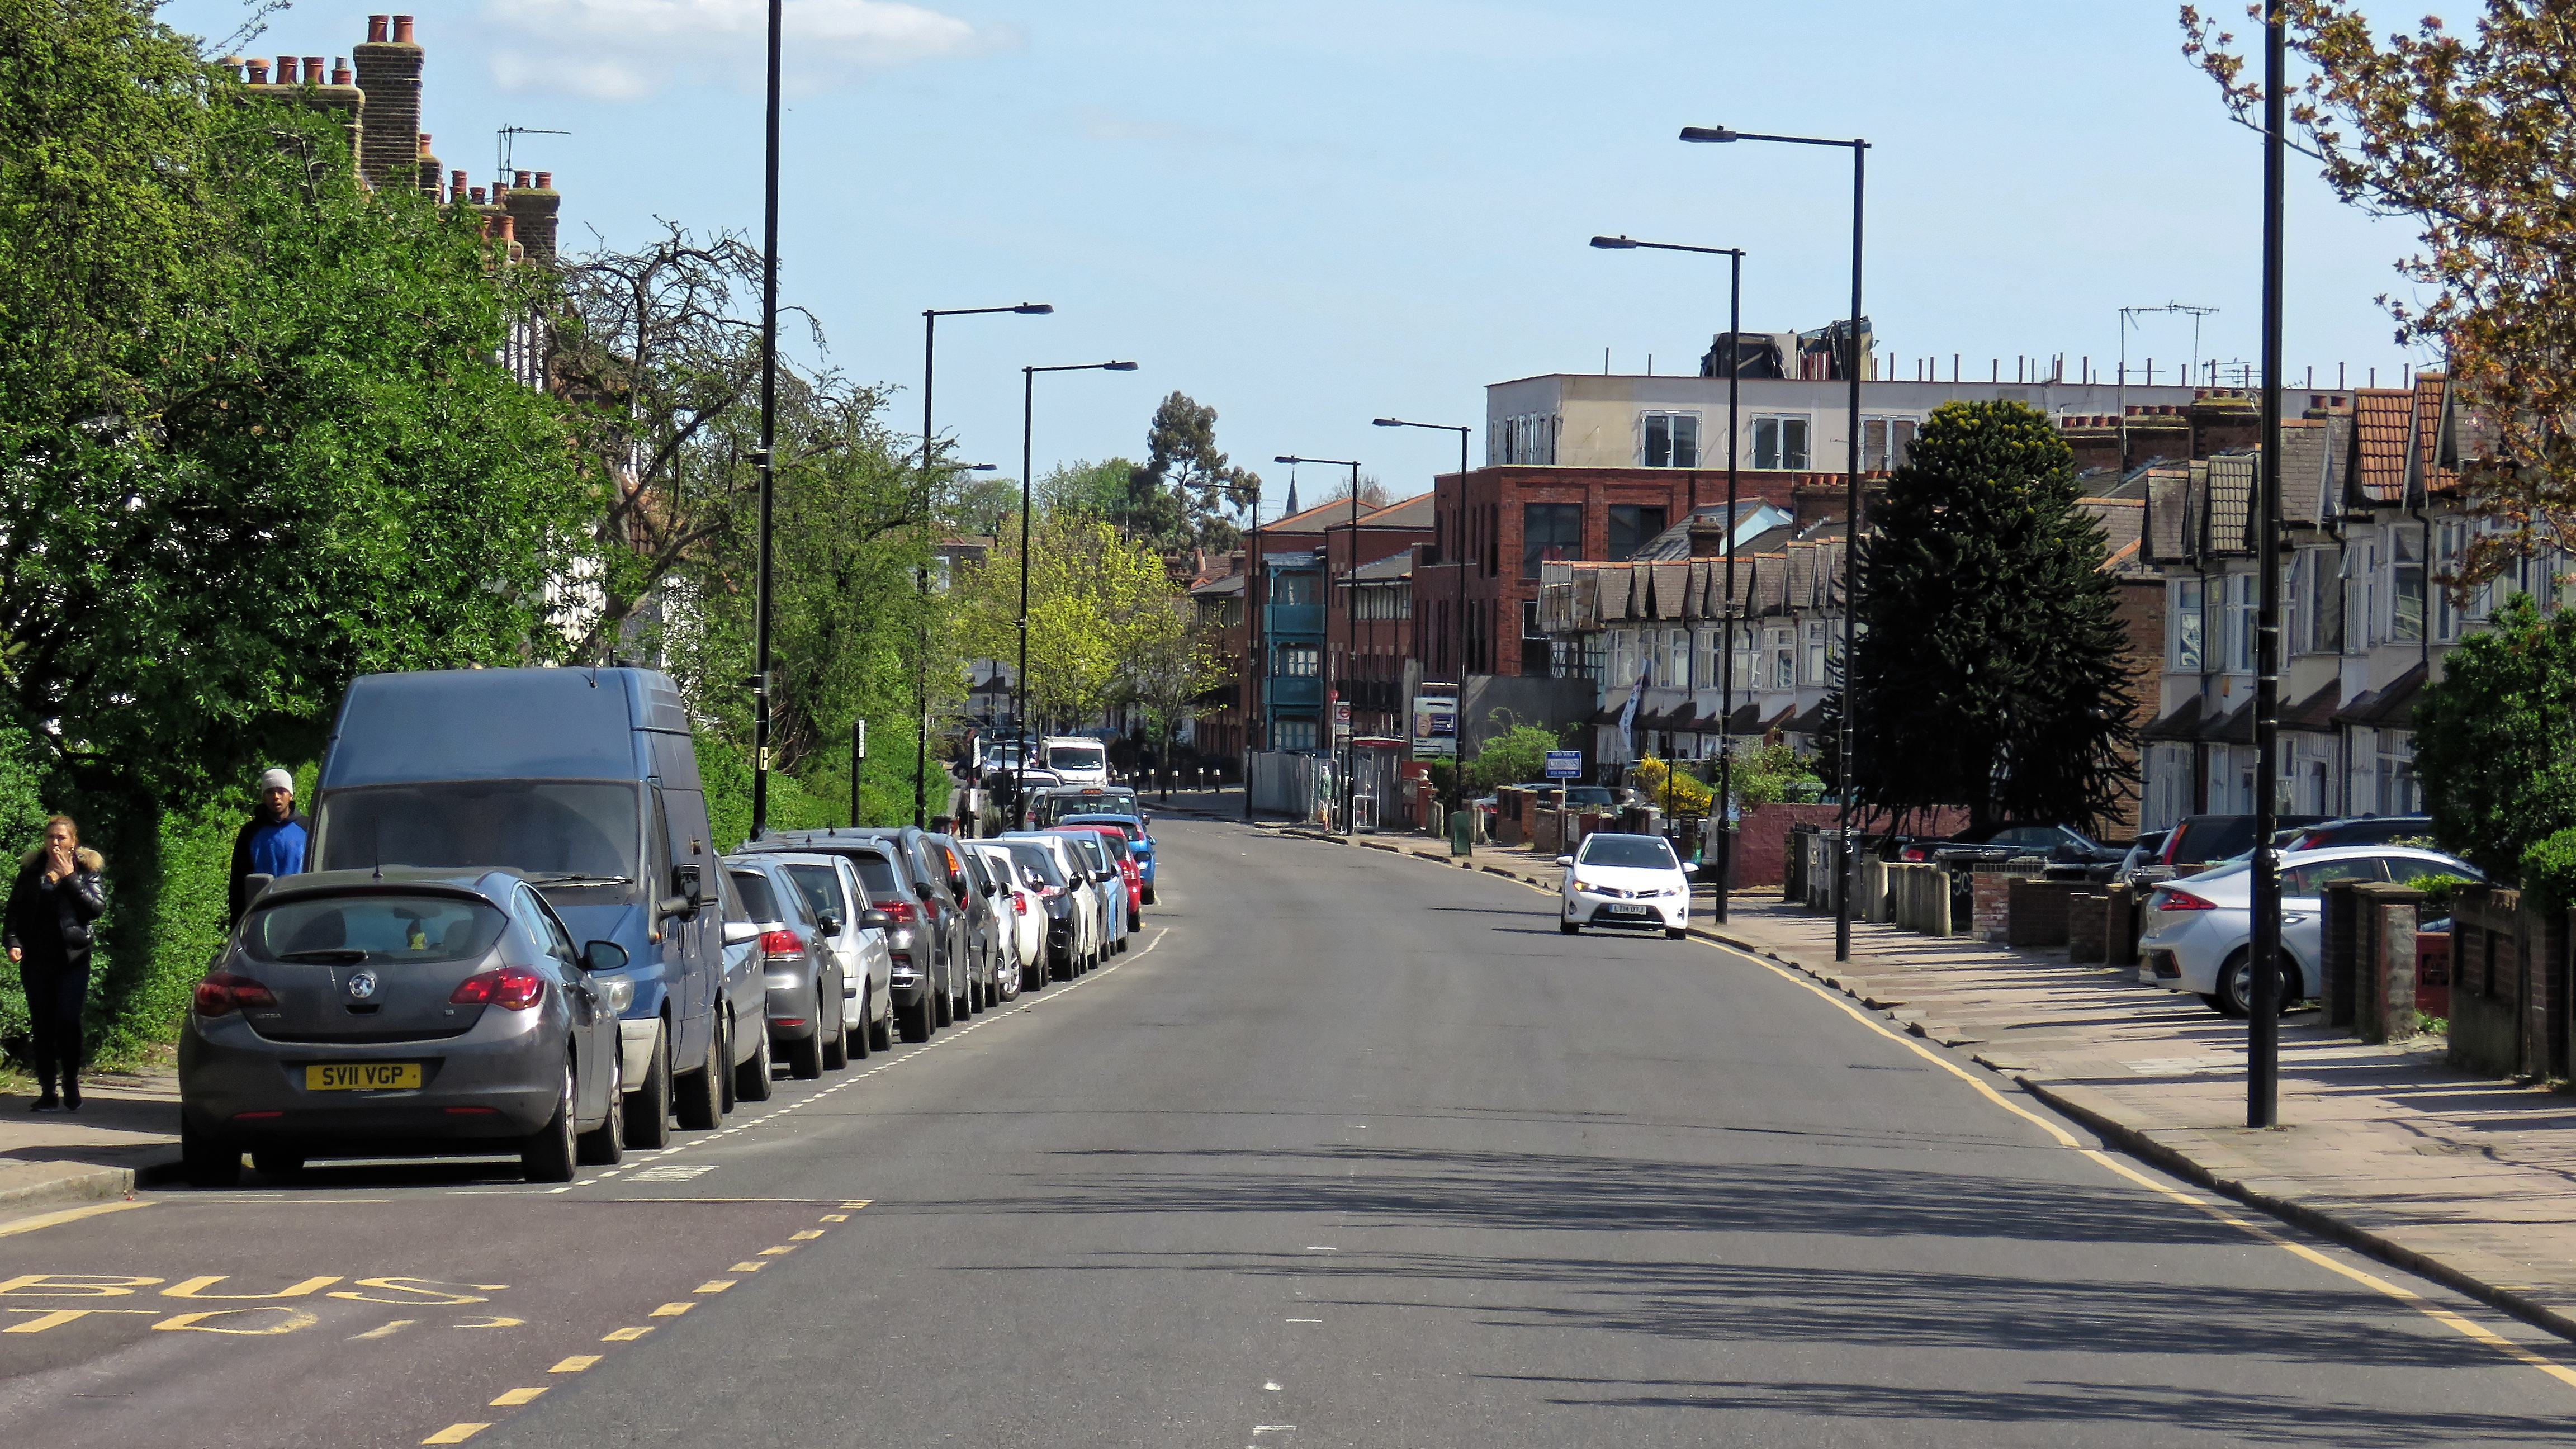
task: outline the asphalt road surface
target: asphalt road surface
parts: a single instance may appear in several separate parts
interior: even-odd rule
[[[1551,897],[1495,877],[1211,822],[1163,821],[1163,901],[1113,967],[741,1110],[724,1128],[554,1191],[517,1184],[499,1165],[332,1166],[231,1192],[157,1192],[118,1210],[0,1224],[0,1422],[24,1445],[475,1445],[1328,1446],[2576,1444],[2576,1350],[2455,1295],[2178,1187],[2082,1138],[1992,1077],[1888,1031],[1781,971],[1694,941],[1557,934]]]

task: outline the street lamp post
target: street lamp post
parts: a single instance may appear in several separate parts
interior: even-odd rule
[[[921,482],[918,504],[926,528],[931,510],[932,469],[935,447],[933,416],[933,386],[935,371],[935,323],[940,316],[999,314],[1048,315],[1054,310],[1051,304],[1023,303],[1007,306],[955,309],[924,309],[925,332]],[[925,824],[929,720],[926,685],[928,643],[925,622],[916,643],[916,749],[913,823],[917,829]],[[927,562],[916,568],[917,600],[926,600],[928,589]],[[985,471],[990,465],[981,465],[975,471]]]
[[[1848,386],[1847,470],[1847,531],[1844,566],[1842,652],[1843,684],[1838,753],[1840,775],[1836,899],[1836,961],[1850,960],[1852,858],[1856,780],[1853,721],[1857,710],[1852,685],[1854,627],[1859,601],[1862,524],[1860,474],[1862,353],[1861,342],[1866,141],[1738,132],[1725,128],[1684,127],[1679,134],[1683,142],[1731,143],[1739,140],[1847,148],[1852,155],[1853,173],[1850,316],[1845,360]]]
[[[770,689],[774,475],[774,426],[776,327],[776,278],[779,184],[781,39],[783,0],[770,0],[767,9],[764,226],[762,254],[761,375],[758,464],[758,544],[755,636],[755,730],[750,833],[756,838],[766,832],[768,799],[768,772],[772,721]]]
[[[2260,523],[2255,731],[2257,760],[2252,871],[2247,1124],[2256,1128],[2277,1125],[2277,1096],[2280,935],[2279,853],[2273,843],[2278,807],[2278,694],[2280,661],[2281,371],[2283,348],[2283,300],[2286,20],[2278,7],[2265,7],[2265,42],[2261,364],[2263,383],[2261,404]]]
[[[1458,771],[1463,768],[1464,679],[1465,621],[1464,601],[1465,563],[1462,548],[1454,547],[1449,551],[1458,557],[1442,560],[1456,569],[1457,597],[1453,604],[1453,633],[1456,652],[1451,662],[1456,676],[1452,723],[1452,788],[1463,798]],[[1390,417],[1380,417],[1372,420],[1377,427],[1407,427],[1456,432],[1458,436],[1461,518],[1464,513],[1464,493],[1469,464],[1470,426],[1413,422]]]
[[[1351,470],[1350,494],[1351,562],[1355,595],[1360,497],[1359,463],[1351,460],[1331,460],[1279,454],[1273,461],[1293,465],[1303,463],[1324,466],[1348,466]],[[1355,607],[1346,603],[1345,614],[1346,654],[1329,679],[1338,704],[1349,704],[1337,697],[1348,689],[1356,650]],[[1354,833],[1352,816],[1356,750],[1346,733],[1341,750],[1343,764],[1342,831],[1346,836]],[[1327,608],[1332,595],[1331,565],[1328,536],[1322,570],[1327,588]]]
[[[1731,791],[1733,681],[1736,593],[1735,557],[1738,526],[1739,371],[1740,351],[1734,339],[1741,330],[1740,308],[1743,250],[1635,241],[1629,237],[1593,237],[1589,245],[1602,249],[1654,249],[1727,256],[1730,261],[1730,319],[1727,351],[1728,415],[1726,536],[1724,550],[1725,606],[1722,612],[1721,662],[1720,771],[1714,806],[1718,841],[1718,877],[1714,913],[1717,923],[1727,923],[1732,854]],[[1668,761],[1667,778],[1668,814],[1671,772]]]
[[[1246,695],[1242,781],[1245,803],[1244,820],[1251,824],[1256,818],[1251,779],[1253,760],[1252,741],[1253,719],[1266,689],[1261,669],[1264,628],[1257,612],[1260,562],[1259,525],[1260,492],[1257,483],[1247,493],[1248,550],[1245,566],[1245,622],[1247,633]]]
[[[1014,715],[1021,737],[1014,765],[1012,812],[1016,818],[1024,803],[1026,767],[1036,738],[1029,726],[1027,704],[1028,652],[1028,624],[1032,498],[1034,376],[1041,373],[1093,370],[1131,372],[1139,365],[1131,360],[1090,364],[1043,366],[1024,366],[1023,454],[1019,562],[1019,596],[1017,616],[1018,659],[1014,685]]]

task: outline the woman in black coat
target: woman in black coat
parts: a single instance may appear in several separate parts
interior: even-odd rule
[[[105,909],[99,853],[79,846],[76,825],[67,816],[56,815],[47,820],[45,843],[24,858],[6,902],[5,942],[9,959],[18,964],[31,1022],[33,1063],[42,1089],[34,1111],[77,1110],[81,1099],[76,1076],[82,1059],[81,1022],[87,992],[93,925]],[[62,1097],[55,1094],[58,1070],[62,1081]]]

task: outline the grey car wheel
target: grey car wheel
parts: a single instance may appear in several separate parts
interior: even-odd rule
[[[607,1110],[598,1126],[579,1135],[577,1145],[577,1161],[584,1165],[613,1166],[622,1161],[625,1145],[621,1058],[611,1058],[612,1081],[609,1090]]]
[[[710,1027],[708,1048],[704,1063],[675,1082],[676,1113],[680,1126],[692,1130],[711,1130],[720,1125],[723,1109],[725,1061],[727,1046],[724,1016],[719,1012]]]
[[[871,1019],[865,1027],[870,1050],[879,1051],[891,1050],[894,1044],[896,1013],[889,994],[884,1015],[881,1019]]]
[[[790,1075],[800,1080],[815,1080],[824,1074],[824,1033],[821,996],[818,984],[811,1012],[812,1033],[804,1039],[787,1043],[785,1054]]]
[[[828,1030],[818,1018],[818,1032],[822,1033],[823,1068],[827,1071],[844,1070],[850,1063],[849,1034],[846,1022],[846,1003],[839,980],[835,977],[822,985],[821,1003],[832,1008]]]
[[[573,1179],[576,1164],[575,1097],[574,1067],[568,1058],[563,1067],[557,1106],[548,1123],[528,1139],[521,1153],[521,1172],[525,1181],[541,1183],[563,1183]]]
[[[764,1023],[754,1054],[735,1069],[737,1098],[746,1101],[767,1101],[773,1096],[774,1087],[772,1046]]]

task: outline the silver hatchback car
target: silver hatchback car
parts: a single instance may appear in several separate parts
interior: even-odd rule
[[[260,894],[209,973],[197,983],[179,1046],[184,1171],[195,1186],[225,1186],[238,1179],[245,1148],[262,1174],[293,1174],[312,1156],[517,1155],[529,1181],[570,1181],[576,1162],[613,1163],[623,1154],[618,1021],[632,983],[609,974],[626,963],[622,947],[601,940],[579,950],[551,906],[515,871],[394,868],[286,876]]]

